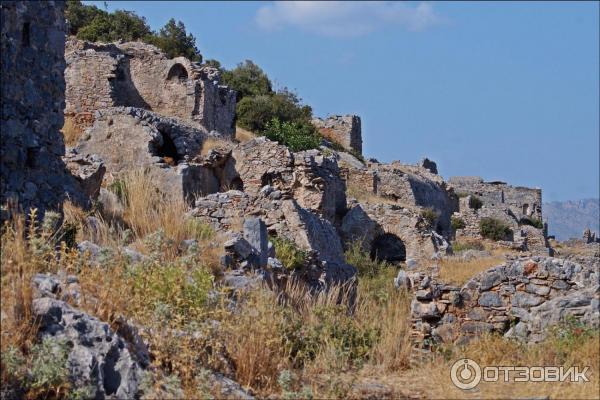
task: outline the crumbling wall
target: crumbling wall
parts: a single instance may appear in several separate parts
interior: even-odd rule
[[[501,208],[508,209],[517,219],[524,217],[542,219],[542,189],[511,186],[503,182],[484,182],[482,178],[478,177],[451,177],[448,183],[454,190],[458,194],[477,196],[486,208]]]
[[[64,51],[65,35],[64,2],[38,2],[6,1],[1,4],[1,84],[2,112],[0,122],[0,203],[4,203],[11,199],[17,202],[26,212],[31,207],[36,207],[42,212],[47,209],[60,209],[64,193],[63,186],[67,177],[64,164],[61,158],[65,152],[62,134],[65,82],[63,73],[65,68]]]
[[[420,343],[450,343],[463,344],[482,334],[494,332],[532,342],[542,341],[548,332],[548,327],[570,318],[574,318],[588,325],[596,327],[600,324],[598,258],[582,258],[569,260],[547,257],[528,258],[515,258],[481,273],[472,278],[461,288],[432,280],[429,276],[420,273],[408,274],[401,272],[395,283],[399,286],[410,286],[416,291],[411,306],[413,322],[413,337]]]
[[[227,137],[233,137],[235,128],[235,91],[220,84],[220,75],[216,69],[194,63],[183,57],[171,59],[154,46],[140,42],[133,42],[110,44],[100,44],[84,42],[72,38],[67,41],[67,69],[65,73],[67,84],[67,101],[66,114],[78,120],[81,114],[90,114],[99,109],[117,106],[129,106],[147,109],[166,116],[175,117],[199,125],[208,131],[214,130]]]
[[[342,116],[338,115],[334,115],[326,118],[327,119],[315,118],[311,121],[318,129],[322,136],[334,142],[339,144],[349,151],[353,151],[362,154],[362,144],[361,121],[360,117],[356,115],[348,115]]]
[[[449,180],[449,185],[460,197],[458,209],[454,215],[465,223],[465,228],[457,230],[457,237],[463,236],[481,238],[480,229],[480,223],[483,218],[492,218],[502,221],[512,229],[512,235],[506,239],[516,243],[524,250],[548,251],[549,245],[546,235],[546,228],[537,228],[529,224],[533,222],[542,222],[542,190],[523,187],[514,187],[502,182],[485,182],[479,177],[454,177]],[[478,199],[481,203],[475,208],[474,204]]]
[[[85,131],[76,149],[79,154],[96,154],[103,159],[107,172],[104,183],[109,183],[125,173],[142,169],[149,169],[156,180],[156,184],[163,192],[178,194],[190,202],[198,195],[206,195],[206,189],[216,191],[220,188],[215,185],[214,173],[208,168],[190,161],[199,154],[208,135],[206,132],[172,118],[167,118],[143,109],[127,107],[116,107],[97,111],[94,124]]]

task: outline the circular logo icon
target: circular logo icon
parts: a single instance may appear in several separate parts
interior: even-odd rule
[[[456,361],[452,366],[450,374],[453,384],[460,389],[466,390],[475,388],[481,380],[482,374],[480,366],[474,361],[470,359],[465,358]]]

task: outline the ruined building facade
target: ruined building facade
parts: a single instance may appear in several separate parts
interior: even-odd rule
[[[346,150],[362,155],[362,144],[361,121],[360,117],[356,115],[346,115],[342,116],[338,115],[334,115],[326,118],[327,119],[315,118],[311,121],[323,137],[341,145]]]
[[[227,87],[220,84],[220,73],[216,68],[200,65],[182,57],[171,59],[154,46],[140,42],[108,44],[90,43],[71,38],[67,42],[65,55],[67,66],[65,73],[66,83],[66,102],[65,115],[74,120],[82,129],[92,125],[95,111],[110,107],[125,106],[140,108],[162,115],[177,118],[207,132],[216,131],[223,136],[233,138],[235,130],[235,92]]]
[[[64,163],[61,158],[65,151],[62,134],[65,82],[63,73],[65,68],[64,52],[65,38],[64,2],[44,2],[3,1],[1,7],[1,88],[2,108],[0,124],[1,139],[0,152],[0,203],[15,201],[25,211],[34,206],[42,212],[46,209],[59,209],[62,202],[65,173]]]
[[[457,232],[457,236],[480,237],[480,223],[483,218],[494,218],[502,221],[511,228],[512,236],[505,239],[521,245],[527,249],[541,249],[549,247],[547,240],[546,229],[542,222],[542,190],[537,188],[515,187],[499,181],[485,182],[481,177],[454,177],[449,179],[449,185],[460,198],[457,211],[455,217],[460,218],[466,226]]]

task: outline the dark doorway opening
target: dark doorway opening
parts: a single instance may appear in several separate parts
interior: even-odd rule
[[[162,145],[157,146],[156,155],[163,158],[163,161],[168,164],[173,166],[178,164],[181,159],[180,155],[178,154],[177,149],[173,141],[167,133],[161,131],[162,141]]]
[[[385,233],[375,238],[372,244],[370,255],[372,259],[376,259],[382,261],[395,262],[406,261],[406,248],[404,243],[400,238],[393,234],[389,233]]]

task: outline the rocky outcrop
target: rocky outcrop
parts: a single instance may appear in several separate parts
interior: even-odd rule
[[[420,273],[409,275],[404,273],[397,280],[397,286],[411,286],[416,291],[411,307],[414,326],[413,335],[421,342],[464,343],[483,333],[496,332],[530,342],[539,342],[546,337],[549,327],[571,318],[589,326],[596,327],[600,324],[599,310],[600,282],[598,258],[581,259],[579,263],[568,260],[549,257],[514,258],[503,264],[476,275],[461,288],[435,281],[428,276]]]
[[[140,396],[140,382],[145,372],[143,365],[149,361],[146,348],[138,348],[138,355],[131,352],[129,344],[107,324],[67,304],[64,300],[79,296],[76,277],[61,278],[51,275],[36,275],[33,282],[37,295],[32,304],[33,314],[39,321],[39,338],[49,338],[57,344],[66,342],[68,346],[67,364],[69,372],[69,378],[76,388],[91,388],[93,398],[102,399],[137,398]]]
[[[158,188],[166,193],[175,193],[191,202],[196,196],[205,194],[207,190],[218,191],[212,171],[208,168],[190,161],[199,154],[206,139],[212,136],[203,130],[193,127],[175,119],[163,117],[155,113],[140,108],[124,107],[104,109],[95,113],[96,117],[92,126],[85,131],[76,148],[76,152],[81,155],[94,154],[101,158],[106,168],[105,183],[109,183],[128,172],[145,169],[152,173]]]
[[[101,186],[106,169],[101,159],[94,154],[90,155],[89,154],[81,155],[74,149],[70,149],[62,159],[70,173],[75,179],[77,183],[77,191],[84,194],[86,197],[94,200],[98,198]]]

